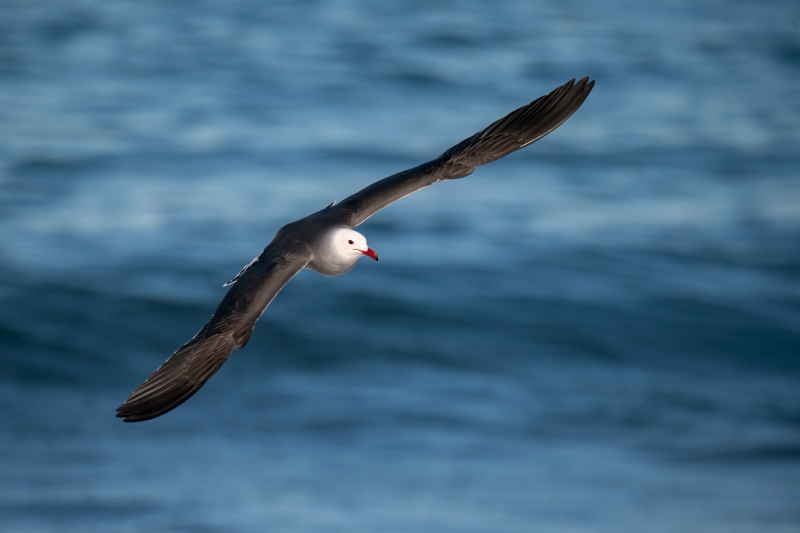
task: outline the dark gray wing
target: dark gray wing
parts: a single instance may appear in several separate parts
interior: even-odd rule
[[[243,348],[248,341],[256,322],[268,305],[285,284],[306,265],[311,257],[305,246],[276,237],[257,259],[240,273],[210,319],[194,337],[180,348],[137,388],[117,410],[117,416],[128,422],[148,420],[159,416],[177,407],[201,388],[229,357],[233,349]]]
[[[472,173],[476,167],[503,157],[532,143],[554,130],[571,116],[582,104],[594,86],[594,81],[584,78],[576,83],[574,79],[548,94],[520,108],[449,149],[437,159],[378,181],[332,207],[338,211],[343,221],[353,228],[381,209],[405,196],[439,181],[464,177]]]

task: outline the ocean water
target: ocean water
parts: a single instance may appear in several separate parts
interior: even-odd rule
[[[93,532],[798,532],[800,524],[800,24],[796,2],[684,1],[654,7],[630,0],[370,2],[356,0],[280,2],[175,2],[78,0],[72,2],[4,1],[0,13],[0,531],[14,533]],[[359,227],[381,258],[334,279],[303,271],[274,299],[251,339],[196,396],[173,412],[142,424],[123,424],[113,411],[139,383],[208,319],[232,277],[268,243],[277,228],[396,172],[426,161],[507,113],[574,77],[598,80],[585,105],[552,135],[461,180],[433,186],[389,207]]]

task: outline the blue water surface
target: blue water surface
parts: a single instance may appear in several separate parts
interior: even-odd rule
[[[795,532],[800,530],[800,12],[794,1],[679,1],[657,6],[630,0],[409,1],[181,2],[75,0],[71,2],[5,1],[0,14],[0,530],[19,533],[198,532]],[[189,402],[159,420],[124,425],[113,411],[138,384],[207,320],[234,275],[268,243],[276,229],[387,175],[429,160],[496,119],[569,80],[585,76],[598,80],[587,102],[571,119],[544,140],[455,182],[436,185],[387,208],[360,227],[382,259],[334,279],[303,271],[282,291],[261,319],[250,342]]]

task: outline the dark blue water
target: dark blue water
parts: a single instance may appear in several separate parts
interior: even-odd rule
[[[800,528],[800,13],[795,2],[681,1],[654,8],[631,0],[514,2],[109,2],[86,0],[74,2],[2,2],[0,15],[0,530],[11,532],[533,532],[797,532]],[[262,249],[277,228],[396,171],[424,162],[503,115],[572,78],[588,75],[598,80],[589,100],[567,123],[541,142],[456,182],[437,185],[387,208],[360,227],[382,259],[334,279],[302,271],[264,313],[251,341],[189,402],[159,420],[123,425],[113,411],[138,384],[206,321],[224,292],[221,286]]]

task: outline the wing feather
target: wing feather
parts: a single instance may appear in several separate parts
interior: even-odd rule
[[[584,78],[576,83],[573,79],[550,93],[514,111],[449,149],[436,159],[413,168],[396,174],[374,183],[333,206],[351,227],[355,227],[381,209],[405,196],[439,181],[461,178],[471,174],[477,166],[483,165],[503,157],[540,139],[555,129],[570,117],[582,104],[594,86],[594,81]]]
[[[117,410],[117,416],[128,422],[148,420],[159,416],[177,407],[201,388],[209,378],[217,372],[234,350],[244,347],[248,341],[257,320],[281,288],[308,263],[309,256],[287,254],[273,241],[258,258],[238,276],[210,319],[192,339],[182,346],[142,383]]]

